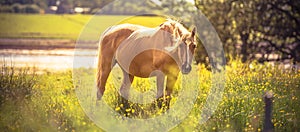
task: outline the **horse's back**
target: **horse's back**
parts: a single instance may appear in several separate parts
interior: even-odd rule
[[[139,29],[144,28],[143,26],[131,24],[119,24],[121,25],[112,26],[103,32],[99,42],[99,59],[100,59],[99,63],[108,63],[113,60],[113,59],[115,52],[120,44],[127,38],[135,31]]]
[[[118,47],[120,43],[128,37],[135,31],[139,29],[144,28],[143,26],[131,24],[121,24],[119,25],[113,26],[109,28],[104,32],[100,41],[100,45],[102,46],[107,45],[109,45],[110,48],[111,46],[115,48]]]
[[[134,51],[141,51],[145,49],[151,49],[164,50],[165,47],[171,46],[172,42],[171,40],[173,35],[159,28],[142,28],[136,30],[122,42],[121,43],[118,47],[118,52],[127,53],[134,53]]]

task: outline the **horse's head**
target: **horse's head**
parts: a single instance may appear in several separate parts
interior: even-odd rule
[[[180,37],[177,44],[176,44],[178,51],[177,55],[178,53],[179,61],[180,61],[182,65],[181,66],[181,70],[183,74],[188,74],[191,70],[192,69],[191,65],[194,53],[195,50],[197,45],[196,45],[195,28],[194,28],[191,33],[185,34],[181,36]]]
[[[188,74],[191,70],[192,69],[191,65],[194,53],[197,45],[196,42],[196,28],[194,27],[190,33],[182,24],[181,24],[175,21],[167,21],[167,22],[162,24],[161,27],[170,33],[172,33],[172,39],[173,43],[171,47],[166,47],[165,49],[173,54],[175,54],[179,60],[180,64],[181,62],[181,66],[180,68],[183,74]]]

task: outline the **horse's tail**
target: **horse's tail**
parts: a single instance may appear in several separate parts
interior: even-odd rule
[[[102,47],[105,43],[104,42],[105,38],[108,34],[114,27],[115,26],[110,26],[112,27],[107,28],[102,34],[100,37],[98,45],[98,64],[96,69],[97,69],[96,75],[96,79],[97,91],[98,89],[97,94],[97,98],[100,99],[102,97],[103,91],[100,91],[104,89],[105,84],[101,84],[103,80],[101,76],[103,76],[102,73],[104,69],[103,68],[106,62],[103,59],[105,58],[102,58],[103,56],[101,52],[102,52],[101,49],[101,45]]]

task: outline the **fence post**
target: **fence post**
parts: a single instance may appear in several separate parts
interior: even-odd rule
[[[273,93],[269,91],[267,91],[264,96],[265,108],[265,115],[263,127],[263,132],[273,132],[274,130],[274,126],[271,120],[272,118],[272,105],[273,97]]]

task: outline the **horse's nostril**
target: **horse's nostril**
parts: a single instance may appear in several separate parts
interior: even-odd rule
[[[191,65],[188,64],[186,67],[187,72],[188,71],[191,71]]]
[[[190,72],[191,70],[191,65],[186,63],[185,62],[182,66],[182,73],[186,74]]]

